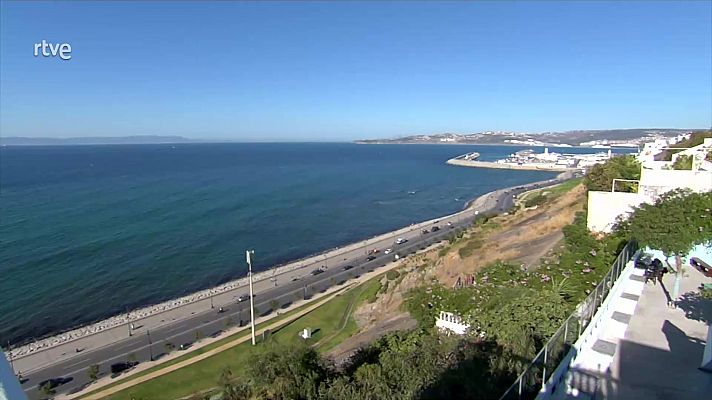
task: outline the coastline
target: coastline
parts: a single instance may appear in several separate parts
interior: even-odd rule
[[[208,300],[217,295],[231,292],[247,285],[248,281],[247,277],[242,277],[214,287],[202,290],[164,302],[145,306],[127,313],[121,313],[93,323],[83,325],[53,334],[36,341],[15,347],[6,352],[9,358],[16,360],[62,345],[98,334],[171,311],[177,312],[182,307]],[[427,225],[441,219],[454,217],[474,211],[475,207],[486,207],[488,203],[492,203],[514,187],[500,189],[484,194],[467,202],[462,211],[420,222],[413,226],[409,226],[354,242],[265,270],[253,275],[253,280],[257,282],[267,280],[278,275],[304,268],[329,256],[334,256],[350,249],[367,246],[371,243],[418,228],[422,225]],[[551,183],[559,180],[560,176],[555,179],[534,182],[517,186],[524,187],[545,182]]]

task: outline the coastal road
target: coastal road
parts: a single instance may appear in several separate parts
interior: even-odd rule
[[[176,352],[181,344],[192,344],[197,338],[218,335],[229,326],[250,324],[249,301],[238,302],[237,297],[247,293],[247,287],[216,296],[210,300],[212,307],[206,303],[185,317],[162,321],[158,326],[136,323],[130,337],[126,326],[121,326],[121,338],[105,337],[108,342],[79,352],[65,350],[64,358],[49,361],[46,365],[24,373],[23,387],[29,398],[34,400],[44,398],[38,389],[38,383],[46,379],[61,378],[69,381],[54,388],[59,393],[72,393],[80,390],[89,383],[87,371],[90,365],[99,365],[100,376],[110,374],[110,366],[115,363],[131,361],[143,362],[162,357],[174,345]],[[486,198],[477,209],[481,215],[476,216],[473,210],[442,218],[428,225],[429,229],[437,225],[440,231],[422,234],[422,224],[418,224],[406,232],[400,232],[363,247],[356,248],[301,268],[266,279],[255,286],[255,314],[259,317],[283,308],[295,301],[308,298],[335,285],[343,284],[354,277],[379,268],[393,261],[395,253],[404,258],[471,225],[475,219],[486,213],[502,213],[514,205],[514,196],[526,191],[559,183],[559,180],[552,180],[496,191]],[[371,262],[366,259],[368,249],[380,249]],[[393,242],[397,236],[407,239],[406,243],[398,245]],[[310,272],[322,267],[324,272],[314,275]],[[384,255],[385,248],[393,248],[393,253]],[[224,312],[217,312],[221,306]]]

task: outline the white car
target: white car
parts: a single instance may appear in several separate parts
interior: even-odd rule
[[[403,238],[397,238],[395,242],[397,244],[402,244],[407,242],[407,240]]]
[[[384,250],[384,254],[390,254],[392,251],[392,249],[390,248],[388,248]]]

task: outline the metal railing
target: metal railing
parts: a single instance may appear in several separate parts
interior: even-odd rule
[[[518,399],[534,399],[541,391],[546,389],[545,385],[553,376],[556,381],[560,378],[553,375],[562,374],[561,369],[557,369],[560,363],[566,358],[572,346],[579,338],[584,330],[588,327],[597,311],[608,295],[615,282],[620,276],[626,265],[638,249],[637,242],[631,241],[626,244],[617,257],[611,268],[592,292],[563,323],[509,388],[505,391],[499,400]]]

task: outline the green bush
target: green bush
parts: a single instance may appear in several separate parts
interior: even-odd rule
[[[673,170],[691,170],[693,165],[693,157],[688,155],[679,155],[676,159],[672,166]]]
[[[526,208],[537,206],[546,203],[548,197],[540,193],[533,197],[527,198],[524,204]]]
[[[465,258],[471,256],[474,252],[476,250],[482,247],[483,243],[482,239],[476,238],[468,241],[463,247],[458,250],[458,252],[461,258]]]
[[[400,275],[400,273],[396,270],[391,270],[386,273],[386,278],[390,281],[397,279]]]

